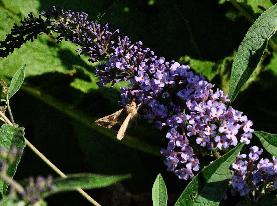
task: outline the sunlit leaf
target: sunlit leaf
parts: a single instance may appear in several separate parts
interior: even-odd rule
[[[204,60],[202,60],[194,59],[188,56],[183,56],[185,57],[181,57],[180,60],[181,63],[188,64],[192,69],[198,73],[202,74],[205,77],[210,81],[214,78],[217,73],[216,64],[216,63],[210,61]]]
[[[274,156],[277,156],[277,134],[271,134],[266,132],[260,131],[255,131],[255,134],[259,139],[263,146],[268,152]]]
[[[244,144],[240,144],[235,148],[231,150],[223,156],[216,160],[208,166],[202,170],[199,174],[195,176],[192,180],[187,186],[175,204],[175,206],[201,206],[205,205],[214,206],[218,206],[223,197],[227,188],[229,181],[231,177],[231,173],[229,169],[230,165],[234,162],[237,156],[241,150]]]
[[[25,75],[25,70],[26,66],[24,66],[17,70],[17,71],[14,75],[12,79],[8,90],[7,97],[9,99],[19,90],[22,85],[24,81]]]
[[[229,95],[232,102],[237,95],[240,89],[248,79],[255,69],[257,65],[260,60],[268,41],[271,37],[277,30],[277,4],[276,4],[270,8],[261,15],[254,23],[250,28],[247,33],[240,45],[236,54],[232,68],[231,77],[229,87]]]
[[[167,194],[167,189],[164,181],[161,175],[162,174],[158,174],[158,176],[157,176],[153,186],[152,189],[152,196],[153,206],[166,206],[167,204],[168,197]]]

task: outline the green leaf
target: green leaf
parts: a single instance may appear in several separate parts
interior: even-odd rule
[[[53,191],[44,195],[45,197],[56,193],[69,191],[73,191],[79,188],[86,189],[93,189],[106,187],[116,183],[123,180],[130,178],[131,176],[127,174],[128,175],[116,175],[108,176],[110,175],[89,174],[75,174],[71,175],[67,175],[69,176],[66,178],[58,178],[53,181]]]
[[[277,53],[273,53],[273,55],[271,59],[270,60],[269,64],[267,66],[268,69],[274,73],[274,75],[277,75]]]
[[[167,194],[167,189],[165,183],[161,174],[158,174],[152,188],[152,196],[153,206],[166,206],[167,204],[168,197]]]
[[[260,13],[264,10],[261,9],[267,9],[271,7],[273,5],[271,1],[269,0],[247,0],[246,3],[249,7],[250,6],[254,13]]]
[[[92,90],[98,89],[98,87],[96,83],[94,82],[89,82],[82,79],[77,78],[75,79],[74,80],[74,81],[70,83],[70,87],[71,86],[76,89],[79,90],[84,93],[88,93]]]
[[[10,150],[14,147],[15,147],[19,150],[23,150],[25,146],[24,133],[24,128],[20,127],[15,127],[5,124],[3,124],[0,129],[0,148],[4,148],[5,149]],[[8,166],[7,174],[11,177],[13,177],[16,171],[21,158],[21,156],[17,156],[17,157],[13,163]],[[7,191],[8,186],[4,181],[0,180],[0,192],[3,196]]]
[[[61,42],[60,44],[56,44],[51,38],[46,36],[47,35],[42,35],[32,42],[28,42],[24,44],[21,48],[17,49],[6,58],[1,59],[0,64],[0,75],[5,76],[11,77],[13,74],[21,65],[26,64],[28,68],[26,72],[26,77],[41,75],[43,74],[56,72],[66,74],[74,74],[75,71],[74,66],[78,65],[79,66],[89,67],[89,65],[79,57],[75,51],[76,47],[69,42]],[[5,33],[8,34],[8,31]],[[1,22],[0,25],[1,28]]]
[[[0,40],[3,40],[7,34],[10,30],[13,24],[16,22],[18,23],[20,20],[20,18],[16,15],[12,14],[9,10],[2,7],[0,3]],[[0,2],[1,4],[1,0]]]
[[[86,67],[89,67],[88,63],[78,56],[76,52],[75,53],[76,46],[69,42],[62,42],[57,45],[53,38],[49,37],[46,35],[41,35],[35,41],[25,43],[21,48],[16,50],[6,58],[1,58],[0,65],[0,75],[11,77],[20,66],[25,64],[29,67],[25,76],[34,76],[52,72],[57,72],[67,74],[71,74],[74,72],[73,65],[77,65]],[[0,0],[0,40],[4,40],[6,36],[10,31],[14,24],[19,24],[21,19],[31,12],[37,13],[41,6],[39,0],[12,0],[14,1],[6,0]]]
[[[3,197],[5,198],[2,198],[0,202],[0,206],[8,206],[11,202],[11,200],[7,197]]]
[[[25,71],[26,65],[24,65],[24,66],[17,70],[17,71],[14,75],[11,81],[8,91],[7,95],[7,99],[10,99],[21,87],[24,81],[25,75]]]
[[[13,198],[8,196],[6,196],[2,198],[0,202],[0,206],[14,206],[15,204]]]
[[[69,42],[62,41],[61,43],[57,44],[52,35],[51,37],[43,34],[32,42],[30,41],[26,43],[19,49],[15,49],[13,53],[6,58],[0,58],[0,76],[5,77],[11,77],[21,65],[27,65],[28,69],[26,72],[26,77],[41,75],[47,73],[53,73],[55,72],[72,75],[76,70],[72,67],[79,66],[84,67],[87,69],[91,69],[91,63],[88,63],[87,57],[79,57],[75,50],[78,47]],[[47,9],[52,5],[45,2],[41,3],[41,0],[12,0],[14,1],[6,0],[0,0],[0,41],[4,40],[12,28],[14,24],[20,24],[20,20],[27,16],[28,13],[32,12],[36,14],[45,6],[43,9]],[[56,3],[63,7],[64,2]],[[80,5],[76,0],[75,5]],[[89,9],[92,10],[92,5]],[[90,5],[88,2],[86,6]]]
[[[256,131],[254,132],[255,134],[259,139],[263,146],[268,152],[274,156],[277,156],[277,134],[271,134],[266,132],[260,131]]]
[[[184,56],[180,58],[180,62],[186,64],[190,65],[191,68],[195,71],[201,74],[205,77],[210,81],[216,76],[217,72],[216,63],[209,61],[194,59],[188,56]]]
[[[253,72],[257,65],[263,53],[269,39],[273,36],[277,29],[277,4],[276,4],[270,8],[261,15],[254,23],[250,28],[247,33],[240,45],[237,53],[234,59],[234,63],[233,63],[230,81],[229,88],[229,95],[232,102],[237,95],[240,89],[248,79]]]
[[[23,0],[25,1],[19,0],[11,0],[13,1],[7,0],[2,0],[0,1],[4,7],[4,8],[8,8],[11,12],[12,11],[19,16],[25,16],[29,14],[31,12],[36,13],[40,6],[40,2],[37,0]]]
[[[254,13],[258,14],[263,12],[263,9],[267,9],[273,5],[271,1],[269,0],[244,0],[242,1],[236,1],[236,4],[238,4],[242,6],[243,7],[251,9]],[[230,0],[219,0],[218,4],[223,4],[227,2],[230,2]]]
[[[175,206],[201,206],[205,205],[214,206],[218,206],[225,193],[225,191],[228,186],[229,180],[231,177],[231,173],[229,169],[230,165],[234,162],[237,156],[241,150],[244,144],[240,144],[231,150],[223,156],[216,160],[211,164],[202,170],[199,174],[195,176],[192,180],[187,186],[175,204]]]
[[[25,206],[28,204],[22,200],[17,200],[19,199],[15,196],[17,195],[12,194],[12,195],[5,196],[1,199],[0,204],[0,206]],[[42,206],[41,204],[37,204],[38,202],[33,206]]]

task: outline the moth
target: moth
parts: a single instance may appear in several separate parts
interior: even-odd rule
[[[126,105],[124,109],[121,109],[117,111],[112,114],[108,115],[97,120],[94,122],[99,126],[101,126],[107,128],[112,128],[119,123],[121,119],[124,119],[124,120],[119,129],[117,133],[117,138],[118,140],[122,140],[124,137],[129,124],[131,120],[135,118],[137,116],[139,107],[140,107],[140,103],[138,106],[135,102],[136,101],[132,101],[131,103]],[[125,114],[125,120],[124,118],[124,113]],[[127,113],[127,117],[126,115]]]

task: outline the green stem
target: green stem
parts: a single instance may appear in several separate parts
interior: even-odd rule
[[[215,149],[212,149],[213,156],[217,159],[219,159],[221,156],[219,152]]]
[[[7,97],[6,101],[8,112],[11,119],[11,121],[14,125],[14,122],[15,124],[12,112],[10,107],[9,100]]]
[[[56,166],[47,158],[34,146],[25,138],[26,145],[39,157],[54,171],[60,176],[63,178],[64,178],[68,177]],[[84,191],[81,188],[77,188],[77,191],[85,198],[91,203],[96,206],[102,206],[90,196]]]
[[[0,178],[2,179],[9,185],[17,192],[20,194],[23,194],[24,193],[24,189],[20,184],[15,181],[10,177],[3,172],[0,173]]]
[[[28,147],[39,157],[54,171],[60,176],[63,178],[64,178],[68,177],[56,166],[43,154],[29,141],[24,137],[25,142]],[[80,188],[77,188],[77,191],[85,198],[91,203],[95,206],[102,206],[84,191]],[[4,175],[6,174],[0,174],[0,177],[9,184],[10,184],[15,187],[16,190],[21,193],[25,191],[24,190],[22,187],[22,189],[12,181],[12,179],[7,176]],[[14,124],[7,118],[5,114],[0,111],[0,116],[4,121],[6,123],[10,125],[10,126],[14,126]]]
[[[107,137],[112,140],[118,142],[116,143],[121,143],[127,146],[135,149],[155,156],[159,156],[159,147],[154,146],[146,143],[142,141],[128,135],[126,135],[124,139],[122,141],[118,141],[116,138],[116,133],[112,130],[97,126],[95,123],[96,117],[95,119],[88,116],[84,114],[76,109],[72,108],[72,106],[63,102],[59,101],[51,96],[51,95],[46,94],[33,87],[27,86],[28,85],[23,85],[22,90],[32,96],[61,112],[66,115],[77,121],[101,134],[105,137]]]

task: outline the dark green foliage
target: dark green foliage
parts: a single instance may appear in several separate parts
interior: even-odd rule
[[[60,192],[64,192],[73,191],[79,188],[86,189],[96,189],[106,187],[126,179],[130,178],[130,175],[115,175],[111,176],[107,175],[91,174],[81,173],[83,174],[72,174],[67,176],[67,178],[58,178],[53,181],[53,189],[50,193],[46,193],[43,195],[44,197],[55,194]]]
[[[188,206],[204,205],[215,206],[219,205],[221,200],[222,200],[226,190],[228,186],[228,183],[231,177],[231,174],[229,170],[230,165],[234,162],[237,156],[243,147],[245,145],[241,144],[235,148],[231,150],[223,156],[216,160],[208,166],[201,171],[197,176],[195,176],[187,186],[175,204],[175,206],[183,206],[190,205]]]
[[[238,51],[234,59],[231,76],[229,88],[229,95],[232,102],[237,95],[240,89],[248,79],[253,72],[257,66],[265,49],[270,38],[274,35],[277,30],[277,4],[276,4],[270,8],[259,17],[254,23],[248,31],[242,42],[239,47]]]
[[[22,151],[23,151],[24,147],[25,147],[24,132],[24,128],[20,127],[16,127],[5,124],[3,124],[0,129],[0,147],[5,149],[10,150],[14,147],[16,147],[18,151]],[[9,166],[8,164],[7,174],[11,177],[13,177],[16,171],[21,158],[22,152],[21,153],[21,155],[17,155],[15,160]],[[3,180],[0,180],[0,191],[1,195],[2,195],[6,194],[8,186]]]

